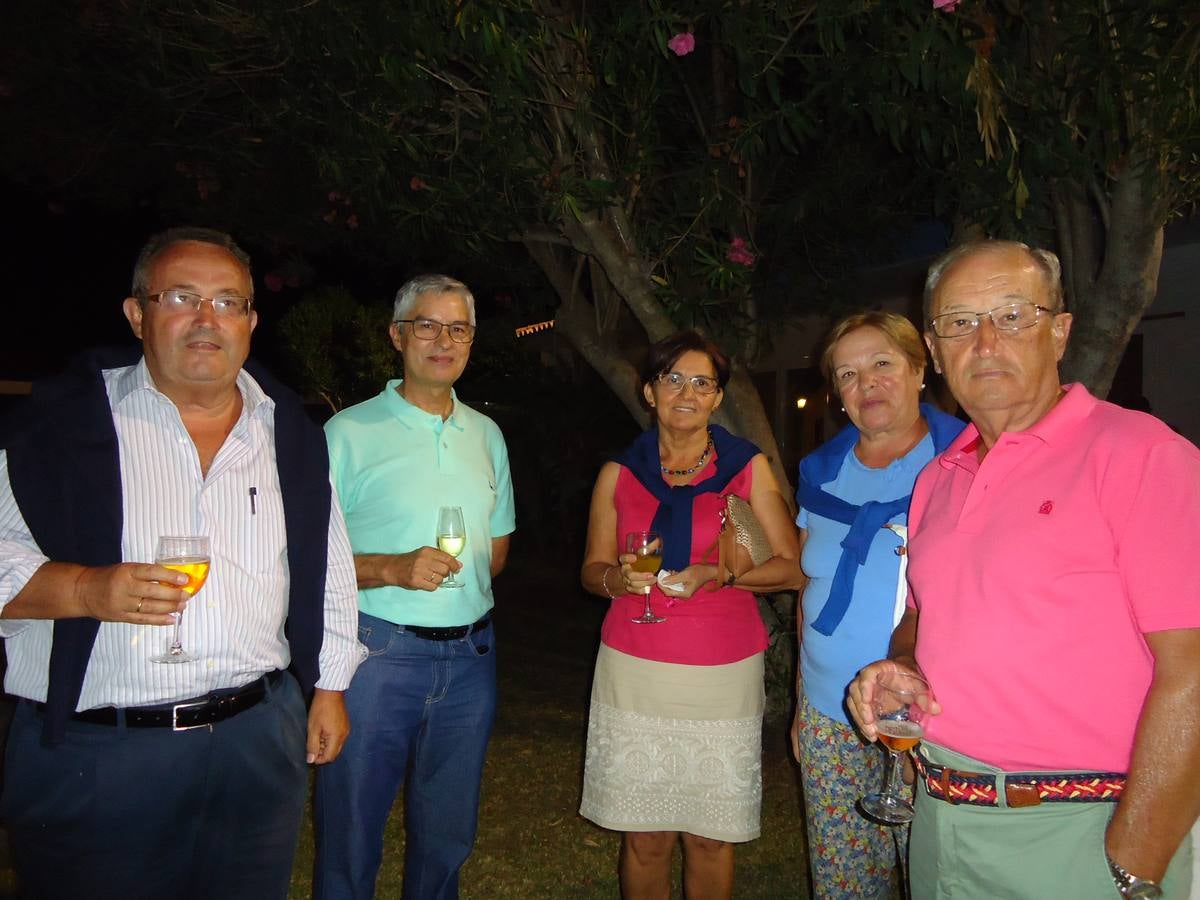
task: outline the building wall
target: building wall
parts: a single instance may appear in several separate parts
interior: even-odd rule
[[[1170,244],[1164,251],[1156,300],[1138,329],[1143,336],[1143,392],[1150,404],[1152,413],[1200,446],[1200,242]]]

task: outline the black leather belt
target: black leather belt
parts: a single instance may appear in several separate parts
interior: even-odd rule
[[[267,695],[268,687],[275,689],[285,673],[277,670],[233,691],[213,693],[203,697],[171,705],[120,708],[104,707],[72,713],[71,721],[111,726],[117,726],[123,719],[125,726],[138,728],[165,727],[178,731],[208,726],[230,718],[258,704]],[[44,712],[45,704],[36,702],[35,707],[40,712]]]
[[[442,627],[431,627],[411,625],[403,625],[404,630],[422,639],[436,641],[456,640],[477,632],[488,626],[490,622],[490,614],[469,625]]]

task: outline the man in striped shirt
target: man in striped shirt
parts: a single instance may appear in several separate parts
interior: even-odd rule
[[[20,699],[10,735],[1,808],[22,890],[34,897],[139,896],[286,897],[310,765],[336,758],[349,730],[342,695],[364,653],[356,638],[354,567],[344,523],[330,489],[324,441],[295,396],[246,361],[256,319],[249,259],[228,236],[204,229],[174,229],[151,239],[139,257],[124,312],[143,349],[125,365],[109,365],[95,356],[33,397],[28,422],[0,453],[0,628],[9,658],[5,689]],[[167,534],[208,537],[211,563],[206,580],[191,598],[185,575],[155,563],[156,541]],[[176,616],[181,616],[184,662],[163,664],[153,659],[169,653]]]

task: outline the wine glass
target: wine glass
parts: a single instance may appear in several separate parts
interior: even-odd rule
[[[653,574],[659,571],[662,564],[663,544],[659,534],[652,531],[631,532],[626,535],[625,551],[638,557],[631,565],[633,571]],[[630,621],[640,624],[650,624],[664,622],[665,618],[654,614],[651,609],[650,600],[651,587],[647,586],[644,590],[645,599],[643,615]]]
[[[437,526],[437,545],[441,551],[455,558],[459,556],[465,547],[466,536],[463,515],[461,507],[452,506],[439,508]],[[452,589],[463,588],[463,583],[456,580],[452,570],[438,587]]]
[[[180,588],[192,597],[201,589],[207,578],[210,566],[210,545],[208,536],[161,536],[158,541],[155,557],[156,564],[186,574],[189,580]],[[196,657],[182,649],[180,630],[182,613],[173,613],[175,620],[173,639],[166,652],[150,657],[150,661],[155,663],[174,664],[194,661]]]
[[[914,811],[912,804],[901,795],[897,772],[900,755],[916,746],[923,737],[923,721],[932,699],[930,687],[921,677],[909,671],[880,672],[877,678],[872,708],[875,715],[878,739],[888,751],[883,790],[863,797],[861,803],[863,811],[872,818],[885,824],[903,824],[912,821]]]

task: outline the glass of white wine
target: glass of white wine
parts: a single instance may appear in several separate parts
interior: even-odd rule
[[[877,679],[873,703],[878,739],[888,751],[883,790],[863,797],[860,803],[864,812],[877,821],[891,825],[909,823],[914,815],[914,807],[902,795],[897,771],[900,755],[911,750],[923,739],[923,720],[932,700],[929,684],[913,672],[898,670],[880,673]]]
[[[437,547],[443,552],[455,558],[459,557],[465,547],[466,536],[463,515],[461,507],[453,506],[439,508],[437,526]],[[456,580],[453,570],[441,583],[440,588],[458,589],[464,587],[463,583]]]
[[[210,569],[210,544],[208,536],[164,536],[159,538],[154,561],[163,567],[186,574],[189,580],[180,588],[190,596],[194,596],[205,583]],[[196,657],[183,649],[180,630],[182,613],[174,613],[175,621],[172,642],[166,652],[150,657],[151,663],[176,664],[194,661]]]
[[[663,543],[660,535],[652,531],[631,532],[626,535],[625,553],[636,555],[637,559],[630,566],[636,572],[655,574],[661,569],[663,557]],[[665,617],[659,616],[653,613],[650,602],[651,586],[644,588],[644,613],[631,621],[638,624],[653,624],[665,621]]]

